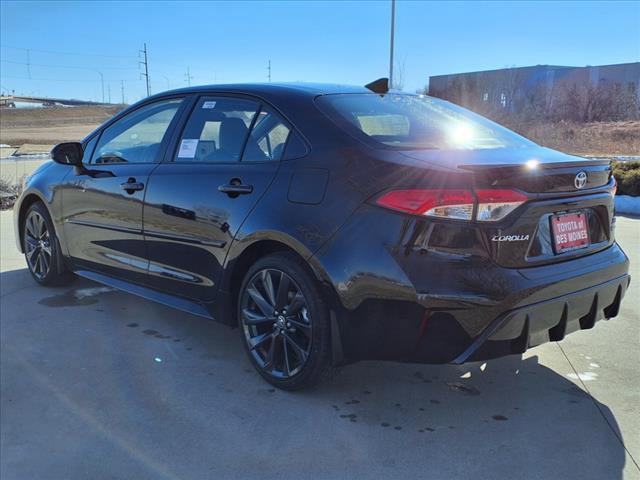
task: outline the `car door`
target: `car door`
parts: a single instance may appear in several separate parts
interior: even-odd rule
[[[183,99],[179,97],[160,100],[143,105],[108,126],[86,146],[93,147],[93,152],[85,152],[90,158],[83,171],[77,170],[68,176],[62,198],[65,242],[70,256],[77,268],[87,268],[131,281],[142,282],[146,278],[148,263],[142,232],[142,207],[149,176],[161,159],[171,128],[175,124]]]
[[[178,295],[203,302],[211,302],[215,297],[217,284],[226,255],[236,233],[249,212],[270,185],[278,169],[280,157],[290,129],[273,110],[253,99],[230,96],[203,96],[198,99],[180,137],[176,138],[174,151],[153,173],[150,179],[144,210],[144,229],[149,259],[149,280],[154,287]]]

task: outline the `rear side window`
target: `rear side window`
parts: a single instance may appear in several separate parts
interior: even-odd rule
[[[420,95],[400,94],[387,94],[382,96],[373,94],[332,94],[318,97],[317,103],[321,110],[345,130],[373,145],[387,148],[410,149],[478,149],[509,148],[532,146],[532,142],[499,125],[469,111],[444,101]]]
[[[174,162],[199,162],[206,163],[239,162],[246,143],[246,149],[259,150],[257,142],[249,138],[249,132],[259,109],[259,104],[250,100],[227,97],[206,97],[199,100],[185,127],[175,155]]]
[[[163,138],[183,99],[168,99],[146,105],[126,115],[104,130],[101,135],[92,157],[92,163],[98,164],[113,163],[151,163],[156,161]]]
[[[244,154],[243,161],[278,161],[282,159],[290,132],[289,128],[277,113],[264,105],[251,132],[251,139]]]

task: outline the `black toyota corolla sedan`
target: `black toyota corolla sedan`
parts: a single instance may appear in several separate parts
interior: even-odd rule
[[[338,365],[367,358],[428,363],[475,361],[519,353],[544,342],[561,340],[572,331],[592,328],[597,320],[615,317],[630,280],[627,258],[614,239],[614,182],[608,162],[574,157],[541,147],[484,118],[449,103],[426,96],[389,92],[381,81],[362,87],[304,84],[219,85],[178,90],[149,97],[118,114],[79,143],[62,143],[52,150],[52,159],[31,176],[15,209],[17,241],[35,281],[43,285],[60,284],[77,275],[239,328],[241,342],[258,372],[272,385],[291,390],[312,386]]]

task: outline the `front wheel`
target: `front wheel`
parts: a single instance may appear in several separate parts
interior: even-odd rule
[[[287,390],[297,390],[310,387],[318,383],[331,369],[331,357],[329,315],[328,310],[316,281],[300,259],[291,254],[280,253],[261,258],[249,270],[245,276],[238,298],[238,313],[240,332],[250,360],[261,376],[276,387]]]
[[[61,285],[69,282],[74,278],[66,268],[60,252],[60,248],[50,216],[45,206],[39,201],[30,206],[25,216],[23,227],[23,248],[30,273],[37,282],[42,285]]]

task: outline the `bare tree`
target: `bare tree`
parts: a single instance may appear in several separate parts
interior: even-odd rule
[[[389,86],[391,89],[403,91],[404,85],[405,61],[403,60],[400,62],[396,62],[394,66],[393,84]]]

